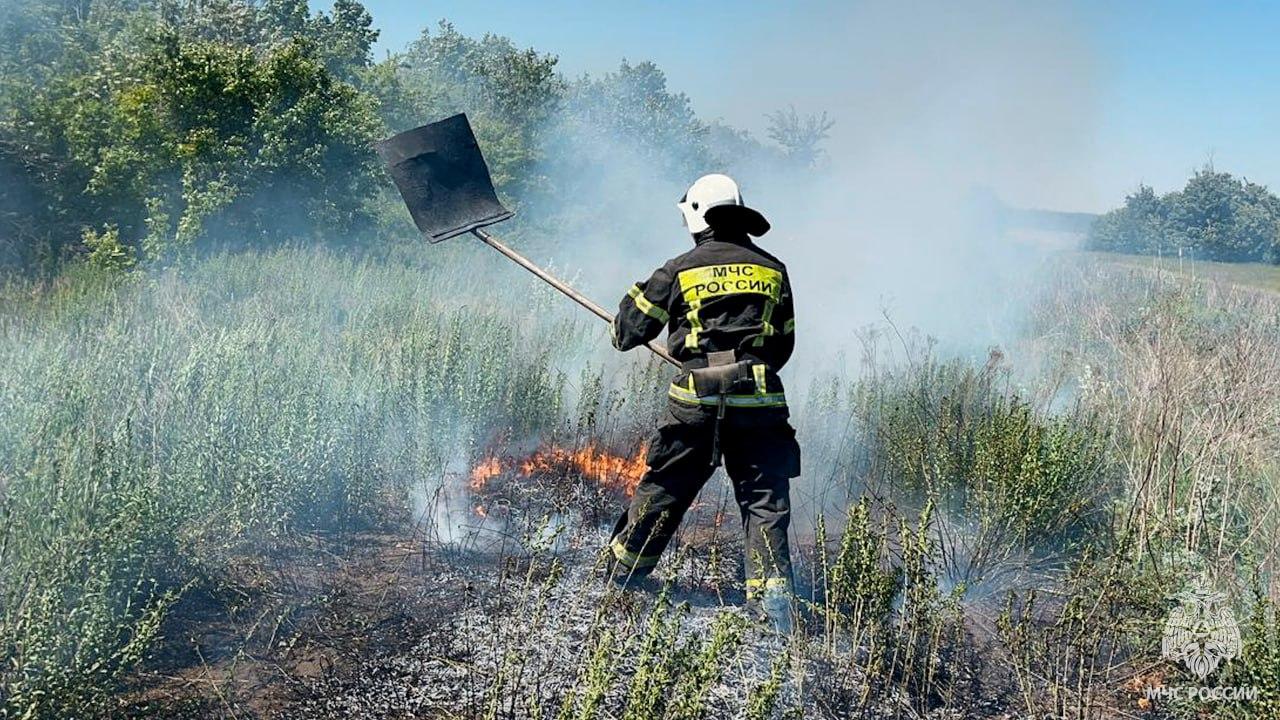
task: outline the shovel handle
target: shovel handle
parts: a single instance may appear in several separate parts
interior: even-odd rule
[[[614,320],[614,316],[568,285],[550,274],[494,237],[481,227],[471,231],[479,239],[576,302],[601,319],[611,324]],[[666,349],[654,341],[646,342],[646,347],[665,361],[679,368],[681,364],[673,358]]]

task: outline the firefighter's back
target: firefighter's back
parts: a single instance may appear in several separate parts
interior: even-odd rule
[[[674,417],[688,423],[706,422],[711,415],[723,414],[726,426],[784,424],[788,414],[784,387],[778,373],[789,359],[794,347],[794,307],[785,265],[779,259],[755,245],[745,234],[704,233],[695,247],[666,264],[670,278],[668,347],[683,366],[668,391]],[[699,381],[709,367],[732,363],[740,366],[744,381],[720,392]]]

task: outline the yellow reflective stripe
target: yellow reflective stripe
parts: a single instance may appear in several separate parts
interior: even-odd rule
[[[774,590],[780,590],[785,591],[789,589],[790,584],[787,578],[780,577],[762,578],[750,578],[746,580],[747,599],[754,599],[765,591]]]
[[[682,402],[694,404],[702,404],[700,399],[694,390],[685,388],[673,383],[669,389],[668,396]],[[690,384],[692,384],[692,376],[690,376]],[[706,403],[709,404],[717,404],[715,403]]]
[[[726,396],[725,405],[732,407],[786,407],[785,393],[765,393],[763,394],[741,395],[734,394]],[[719,394],[699,398],[694,391],[673,383],[670,387],[668,393],[669,397],[682,403],[696,405],[714,406],[719,404]]]
[[[794,332],[795,326],[795,319],[791,318],[786,321],[783,326],[783,334],[789,334]]]
[[[772,316],[775,306],[774,301],[770,300],[765,303],[762,314],[762,322],[763,326],[762,333],[754,339],[753,346],[759,347],[763,345],[765,337],[770,336],[774,334],[774,328],[771,322]]]
[[[767,367],[762,364],[754,364],[752,368],[756,389],[756,395],[764,395],[767,393],[766,380]]]
[[[778,270],[751,263],[735,263],[700,267],[681,271],[677,276],[684,299],[688,302],[727,295],[746,293],[762,294],[777,302],[781,299],[782,273]]]
[[[701,321],[698,315],[701,305],[701,300],[695,299],[690,301],[690,310],[686,316],[689,321],[690,327],[688,334],[685,339],[685,347],[688,349],[698,350],[698,337],[702,327]]]
[[[621,563],[630,569],[640,569],[655,566],[659,560],[659,555],[646,556],[632,552],[627,549],[620,539],[615,538],[611,543],[610,546],[616,559]]]
[[[642,313],[659,321],[665,323],[669,321],[669,315],[666,311],[650,302],[644,295],[638,284],[632,286],[628,292],[628,296],[633,300],[636,306]]]

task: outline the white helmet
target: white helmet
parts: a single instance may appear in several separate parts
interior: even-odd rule
[[[753,235],[763,235],[769,228],[768,222],[756,211],[745,207],[738,185],[733,179],[723,174],[709,174],[701,177],[693,183],[677,204],[683,216],[685,225],[692,234],[700,233],[709,227],[707,211],[717,207],[732,207],[737,209],[731,211],[726,210],[713,213],[712,222],[717,221],[717,216],[722,216],[727,220],[735,217],[743,222],[743,229]]]

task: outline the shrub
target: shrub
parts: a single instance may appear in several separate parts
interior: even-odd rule
[[[1003,386],[1007,375],[995,355],[980,369],[961,361],[939,362],[927,355],[907,371],[882,374],[876,383],[862,387],[857,407],[868,436],[871,481],[894,487],[919,503],[936,502],[941,520],[962,530],[947,549],[956,579],[971,583],[1015,549],[1051,551],[1067,542],[1085,539],[1105,518],[1109,490],[1104,431],[1079,408],[1058,416],[1037,413],[1029,402]]]

